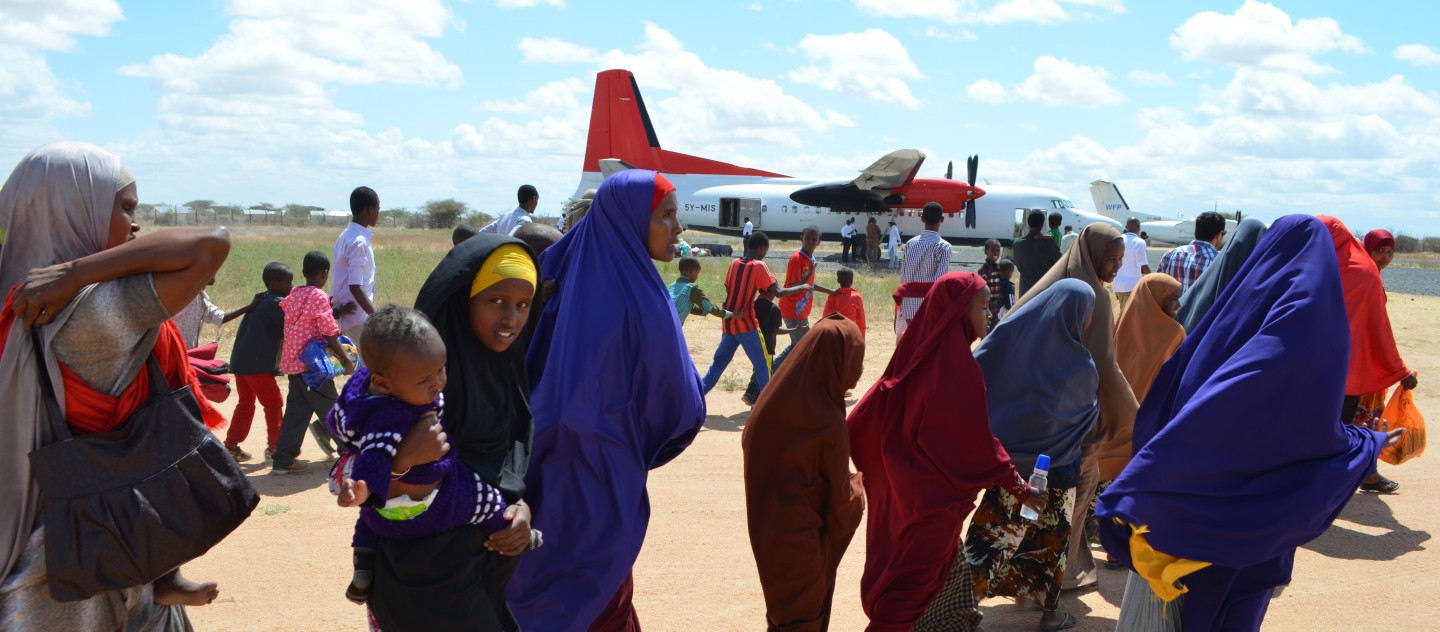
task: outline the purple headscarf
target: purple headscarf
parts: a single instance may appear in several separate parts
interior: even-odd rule
[[[694,439],[706,417],[700,379],[692,361],[666,287],[648,253],[647,242],[656,187],[656,172],[628,169],[605,179],[584,219],[541,256],[542,278],[555,280],[558,286],[537,322],[529,353],[535,433],[526,500],[533,506],[535,526],[545,532],[546,546],[524,555],[509,590],[510,601],[522,629],[540,631],[584,629],[604,609],[629,574],[641,548],[648,523],[649,503],[645,487],[648,473],[679,455]]]
[[[1097,511],[1105,549],[1130,564],[1130,526],[1149,528],[1148,541],[1157,552],[1213,564],[1180,580],[1189,590],[1184,604],[1185,630],[1240,629],[1258,625],[1272,589],[1288,580],[1294,550],[1326,531],[1373,465],[1385,435],[1341,423],[1340,411],[1349,361],[1349,329],[1333,242],[1326,227],[1312,216],[1290,215],[1275,222],[1190,336],[1160,371],[1135,421],[1132,462],[1100,498]]]

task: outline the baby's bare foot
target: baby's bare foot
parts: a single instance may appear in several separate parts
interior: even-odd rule
[[[202,606],[210,604],[217,598],[219,593],[218,586],[215,582],[200,583],[183,578],[178,569],[156,580],[153,585],[153,602],[159,605]]]

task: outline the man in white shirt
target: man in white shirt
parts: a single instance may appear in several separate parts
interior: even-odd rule
[[[853,218],[847,220],[840,230],[840,234],[842,247],[842,262],[847,263],[851,262],[854,239],[856,232]]]
[[[530,216],[538,206],[538,191],[533,185],[525,184],[520,187],[517,192],[517,200],[519,205],[515,209],[504,215],[482,228],[479,232],[512,236],[519,227],[533,221]]]
[[[1140,221],[1133,217],[1126,222],[1126,231],[1123,236],[1125,248],[1121,265],[1112,286],[1123,309],[1131,293],[1140,280],[1142,276],[1151,272],[1148,262],[1148,255],[1145,241],[1138,236]]]
[[[1078,233],[1074,232],[1072,225],[1065,225],[1060,246],[1062,254],[1066,252],[1071,248],[1078,238]]]
[[[754,227],[749,218],[745,216],[742,231],[742,250],[744,258],[749,258],[750,252],[750,247],[749,243],[754,229]]]
[[[889,254],[889,269],[899,269],[900,265],[899,252],[901,240],[901,231],[894,221],[889,222],[888,246]]]
[[[943,209],[939,203],[928,202],[922,210],[923,232],[906,242],[904,262],[900,275],[900,283],[915,282],[933,282],[949,271],[952,249],[951,245],[941,237],[938,231],[944,219]],[[924,298],[903,298],[895,325],[897,337],[902,336],[923,302]]]
[[[331,304],[340,311],[337,321],[343,333],[359,346],[362,337],[365,322],[374,311],[374,296],[376,276],[376,267],[372,242],[373,234],[370,228],[376,225],[379,219],[380,205],[377,192],[362,185],[353,191],[350,198],[352,221],[336,240],[332,256],[331,289]]]

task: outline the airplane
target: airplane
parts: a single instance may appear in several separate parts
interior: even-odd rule
[[[613,68],[597,75],[581,180],[572,198],[578,199],[584,191],[598,187],[605,177],[623,169],[640,168],[662,172],[677,189],[681,223],[688,228],[739,236],[746,220],[775,238],[797,238],[806,227],[817,226],[823,233],[837,233],[846,218],[854,217],[862,231],[869,217],[876,217],[883,230],[893,220],[907,236],[923,231],[919,210],[928,202],[939,202],[947,215],[939,234],[954,245],[980,245],[993,237],[1008,246],[1012,240],[1025,234],[1025,214],[1032,209],[1061,213],[1065,223],[1079,228],[1097,221],[1124,228],[1112,219],[1077,208],[1067,196],[1047,188],[987,184],[984,189],[974,186],[979,157],[968,160],[969,182],[952,180],[953,162],[945,178],[917,178],[917,173],[926,155],[917,149],[903,149],[890,152],[852,178],[799,178],[662,149],[632,72]]]
[[[1098,180],[1091,183],[1091,195],[1098,211],[1108,217],[1123,223],[1132,217],[1141,221],[1141,231],[1146,233],[1151,244],[1160,243],[1172,245],[1185,245],[1194,240],[1195,220],[1160,216],[1132,211],[1114,183],[1108,181]],[[1234,220],[1226,219],[1226,233],[1233,234],[1239,223]]]

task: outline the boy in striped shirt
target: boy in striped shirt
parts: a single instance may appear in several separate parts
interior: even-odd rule
[[[769,250],[768,236],[763,231],[754,231],[750,236],[747,256],[733,261],[725,275],[726,297],[722,308],[735,314],[735,318],[723,319],[723,333],[712,362],[703,379],[703,391],[707,394],[713,389],[732,360],[737,348],[743,348],[754,368],[754,376],[761,392],[768,382],[770,372],[755,313],[754,300],[762,293],[769,292],[770,296],[781,297],[812,290],[812,286],[803,284],[781,289],[763,261]]]

